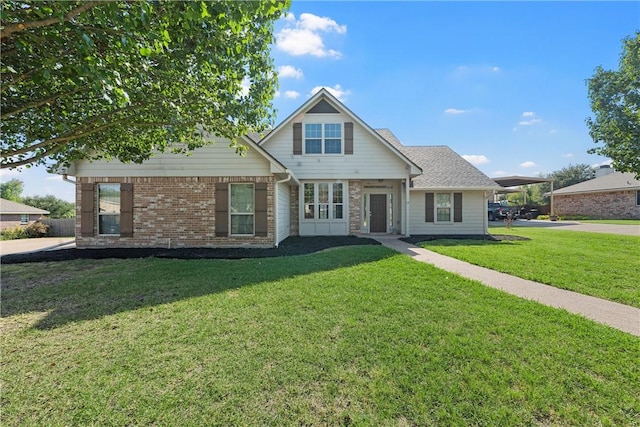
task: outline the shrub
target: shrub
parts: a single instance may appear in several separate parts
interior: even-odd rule
[[[30,224],[25,228],[25,232],[28,238],[39,238],[44,237],[49,233],[50,226],[43,223],[39,221],[37,221],[31,224]]]
[[[18,225],[6,228],[0,232],[0,236],[1,240],[13,240],[26,238],[27,236],[26,232],[24,228]]]

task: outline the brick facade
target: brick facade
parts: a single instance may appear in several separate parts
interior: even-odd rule
[[[275,238],[274,195],[274,180],[272,176],[246,177],[102,177],[78,178],[76,186],[76,243],[78,247],[226,247],[243,246],[270,247],[274,245]],[[241,236],[216,237],[215,232],[215,187],[216,183],[267,183],[267,237]],[[133,237],[109,236],[97,236],[97,222],[92,237],[84,237],[81,233],[81,184],[86,183],[126,183],[133,183]]]
[[[28,218],[29,218],[27,223],[22,222],[22,214],[0,214],[0,230],[17,226],[25,227],[29,225],[42,218],[42,214],[28,214]]]
[[[362,182],[358,180],[350,180],[348,184],[349,202],[349,235],[361,235],[361,217],[362,195]]]
[[[573,215],[587,216],[592,218],[605,219],[640,219],[640,206],[636,205],[637,199],[637,191],[634,190],[630,191],[605,192],[595,193],[573,194],[564,195],[554,194],[554,210],[556,214],[560,216]]]

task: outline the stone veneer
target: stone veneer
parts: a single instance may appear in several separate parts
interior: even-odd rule
[[[361,235],[361,223],[362,181],[358,180],[350,180],[348,184],[349,202],[349,235]]]
[[[81,247],[228,247],[246,246],[269,247],[274,246],[275,234],[274,203],[274,184],[273,177],[246,177],[104,177],[78,178],[76,186],[76,246]],[[267,183],[267,237],[241,236],[215,237],[215,183]],[[133,224],[134,228],[133,237],[107,236],[97,236],[97,219],[93,237],[85,237],[81,236],[81,184],[86,183],[133,183]]]
[[[603,192],[597,193],[573,194],[564,195],[558,194],[554,194],[554,212],[561,217],[564,215],[576,215],[585,216],[602,219],[640,219],[640,206],[636,205],[637,199],[637,191],[631,191]]]
[[[299,236],[299,186],[290,186],[290,236]]]

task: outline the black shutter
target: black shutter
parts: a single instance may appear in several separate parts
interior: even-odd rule
[[[123,237],[133,237],[133,184],[129,183],[122,183],[120,186],[120,235]]]
[[[353,141],[353,122],[346,122],[344,123],[345,145],[344,150],[344,154],[348,155],[352,155],[354,150]]]
[[[425,193],[425,222],[434,222],[434,193]]]
[[[462,222],[462,210],[463,206],[462,197],[462,193],[454,193],[454,201],[453,205],[454,211],[454,222]]]
[[[228,183],[216,183],[215,188],[215,233],[216,237],[226,237],[229,235],[228,198]]]
[[[86,237],[90,237],[94,235],[95,207],[95,195],[94,184],[88,183],[83,183],[81,186],[81,236]]]
[[[296,155],[302,155],[302,123],[293,123],[293,154]]]
[[[254,189],[255,187],[255,235],[259,237],[266,237],[268,233],[267,214],[267,183],[256,183]]]

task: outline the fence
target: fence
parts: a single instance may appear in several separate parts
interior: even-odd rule
[[[63,218],[61,219],[42,219],[41,222],[45,224],[50,226],[48,236],[53,237],[75,237],[75,218]]]

